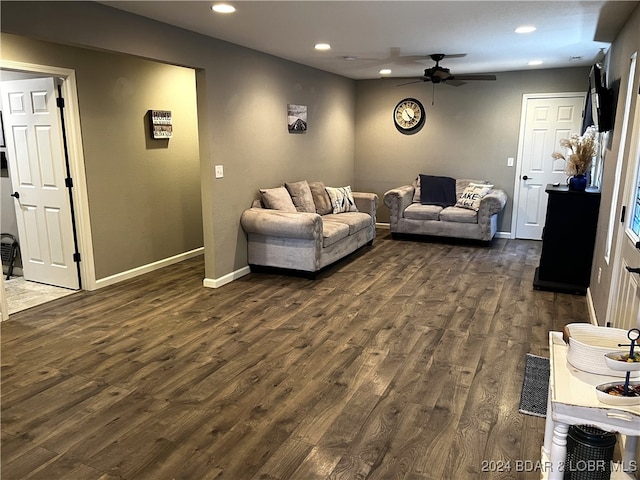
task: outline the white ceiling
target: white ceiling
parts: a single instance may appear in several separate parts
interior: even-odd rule
[[[496,1],[268,1],[227,1],[238,9],[234,14],[214,14],[210,9],[212,1],[106,1],[101,3],[186,29],[354,79],[380,78],[379,70],[384,67],[392,68],[392,77],[420,77],[424,69],[434,64],[427,55],[434,53],[457,54],[466,53],[466,57],[445,59],[440,63],[455,73],[490,73],[537,68],[555,68],[589,65],[601,59],[601,49],[607,50],[638,1],[575,1],[553,0],[521,1],[510,0]],[[515,28],[524,24],[537,26],[535,33],[524,35],[514,33]],[[314,51],[317,42],[331,43],[332,50],[324,52]],[[527,66],[528,60],[541,59],[543,64],[536,67]],[[357,57],[348,62],[344,57]]]

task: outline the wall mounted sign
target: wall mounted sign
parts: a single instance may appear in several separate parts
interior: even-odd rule
[[[291,133],[304,133],[307,129],[307,106],[303,105],[298,105],[288,104],[288,131]]]
[[[154,139],[168,139],[172,137],[172,116],[171,111],[161,110],[149,110],[148,115],[149,115],[150,123],[151,137]]]

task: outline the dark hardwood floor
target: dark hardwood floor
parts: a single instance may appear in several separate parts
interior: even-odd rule
[[[532,290],[532,282],[540,251],[540,242],[496,239],[491,247],[391,239],[388,230],[380,230],[373,247],[367,247],[320,274],[316,280],[270,273],[250,274],[217,290],[203,288],[203,259],[198,258],[94,292],[82,292],[14,315],[2,325],[1,414],[1,471],[3,480],[214,479],[403,479],[407,480],[448,479],[540,478],[537,469],[545,419],[518,413],[526,352],[547,356],[547,333],[571,322],[589,321],[585,297]],[[512,471],[497,471],[508,461]],[[529,467],[516,470],[516,462]]]

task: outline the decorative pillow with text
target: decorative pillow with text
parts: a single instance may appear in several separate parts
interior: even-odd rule
[[[455,206],[473,210],[477,212],[479,209],[481,200],[493,189],[494,185],[488,184],[469,183],[456,203]]]

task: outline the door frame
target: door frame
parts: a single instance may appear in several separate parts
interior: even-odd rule
[[[522,98],[521,113],[518,141],[518,148],[516,160],[516,165],[514,183],[514,188],[512,213],[510,238],[515,240],[517,228],[517,220],[519,208],[519,198],[521,185],[522,165],[524,145],[525,126],[526,122],[527,106],[528,100],[548,98],[553,99],[568,97],[576,97],[580,96],[586,98],[587,92],[558,92],[554,93],[545,93],[523,94]]]
[[[618,161],[617,168],[620,168],[620,177],[625,180],[616,186],[623,191],[612,197],[612,204],[610,216],[615,226],[611,234],[614,239],[609,258],[611,262],[611,279],[605,315],[605,325],[611,323],[614,310],[614,303],[618,296],[621,285],[619,284],[620,274],[623,268],[623,243],[627,241],[629,220],[633,212],[632,204],[635,198],[635,187],[638,181],[637,175],[640,159],[640,91],[638,91],[640,62],[638,62],[638,52],[636,51],[628,58],[634,70],[629,71],[630,76],[633,72],[634,77],[628,84],[627,98],[625,98],[625,108],[623,112],[623,119],[624,125],[620,143],[621,148],[618,153]],[[623,223],[616,214],[626,204],[625,219]],[[623,162],[626,157],[627,162]]]
[[[65,68],[0,59],[0,69],[39,74],[62,79],[62,90],[65,101],[64,115],[66,131],[66,141],[68,150],[70,173],[75,182],[72,191],[76,223],[76,230],[78,241],[78,247],[81,254],[80,270],[83,290],[93,290],[97,288],[96,284],[95,267],[93,255],[93,247],[90,224],[88,196],[79,110],[75,70]],[[0,303],[3,321],[8,316],[3,282],[1,287],[2,299]]]

